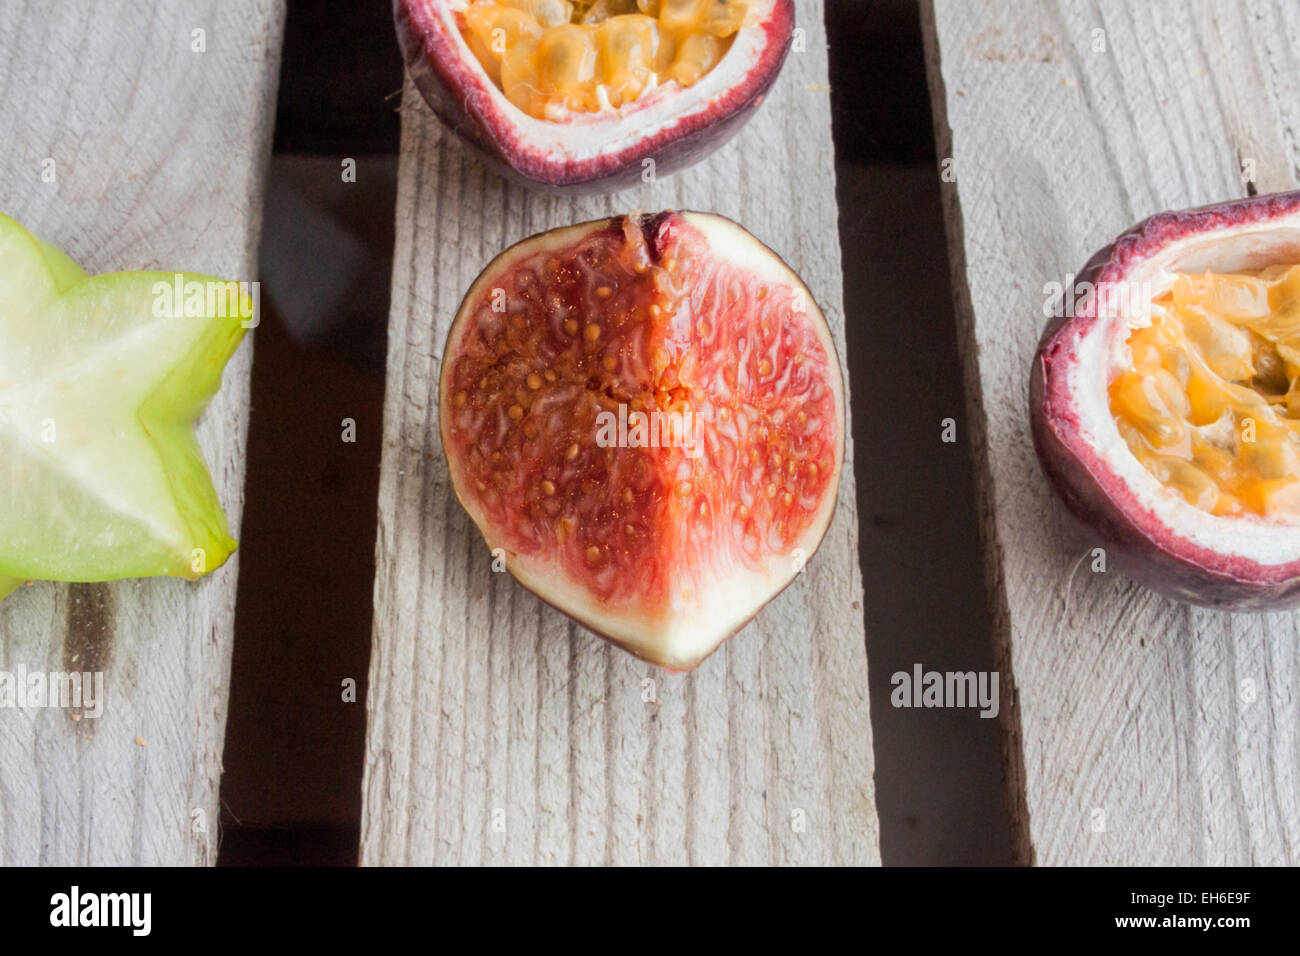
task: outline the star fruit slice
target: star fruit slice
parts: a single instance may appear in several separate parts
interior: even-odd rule
[[[222,371],[251,323],[252,302],[237,284],[197,274],[134,272],[89,276],[64,253],[34,237],[15,221],[0,213],[0,600],[28,578],[83,582],[165,575],[195,579],[221,566],[236,547],[193,431],[193,423],[220,386]]]

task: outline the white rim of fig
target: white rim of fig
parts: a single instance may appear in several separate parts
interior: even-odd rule
[[[463,61],[469,67],[478,92],[496,101],[502,111],[511,117],[516,147],[522,152],[539,155],[562,155],[577,162],[622,152],[675,127],[697,114],[711,110],[714,101],[735,89],[738,80],[757,66],[769,44],[762,25],[772,13],[780,0],[750,0],[745,19],[729,50],[715,67],[692,86],[684,88],[669,80],[619,108],[610,106],[597,112],[568,114],[561,120],[541,120],[517,108],[491,79],[465,41],[455,17],[469,6],[471,0],[421,0],[455,45]],[[682,99],[694,100],[694,107],[682,110]],[[600,126],[600,137],[591,136],[592,126]]]
[[[1300,558],[1300,516],[1267,518],[1251,515],[1220,517],[1198,508],[1159,482],[1133,454],[1120,433],[1109,403],[1108,385],[1115,374],[1132,367],[1127,339],[1134,329],[1152,324],[1151,302],[1128,297],[1129,311],[1115,318],[1100,318],[1075,340],[1066,373],[1068,394],[1078,414],[1078,432],[1169,534],[1217,553],[1229,553],[1266,566],[1287,564]],[[1262,268],[1273,263],[1300,262],[1300,217],[1244,225],[1232,224],[1216,230],[1194,232],[1161,248],[1156,254],[1131,266],[1122,278],[1129,288],[1142,288],[1155,298],[1170,288],[1177,273],[1228,272]],[[1112,288],[1101,284],[1097,291],[1097,315],[1107,317]]]
[[[456,493],[491,549],[505,549],[507,569],[529,590],[594,631],[608,637],[640,657],[671,669],[687,670],[697,666],[797,577],[819,546],[829,526],[838,498],[844,451],[844,388],[838,353],[824,317],[805,284],[777,254],[739,225],[718,215],[684,212],[676,214],[705,237],[716,258],[748,271],[775,286],[786,285],[803,292],[810,324],[815,328],[834,372],[831,382],[842,440],[835,445],[834,482],[827,490],[818,511],[789,554],[769,556],[761,573],[739,564],[707,585],[696,588],[697,598],[689,602],[675,600],[666,619],[649,622],[639,615],[613,612],[579,586],[573,586],[549,555],[520,555],[491,537],[491,522],[475,501],[459,493],[468,480],[448,456]],[[592,232],[608,228],[612,220],[604,219],[542,233],[509,248],[490,263],[468,291],[451,329],[444,357],[456,354],[475,307],[500,274],[517,262],[547,249],[570,247]],[[449,407],[450,376],[440,375],[440,413]],[[795,548],[803,553],[796,562]]]

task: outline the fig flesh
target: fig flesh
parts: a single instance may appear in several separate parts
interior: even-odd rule
[[[440,376],[439,401],[442,439],[455,492],[488,543],[522,584],[581,623],[643,658],[674,670],[692,669],[794,579],[819,545],[834,511],[844,443],[843,388],[838,358],[826,323],[804,284],[773,252],[736,224],[714,215],[669,212],[584,223],[535,236],[500,254],[470,287],[449,333]]]
[[[1271,609],[1300,605],[1300,267],[1300,191],[1154,215],[1096,254],[1080,274],[1072,308],[1048,325],[1033,363],[1030,400],[1034,441],[1044,472],[1069,508],[1129,574],[1161,593],[1185,602],[1231,609]]]
[[[397,34],[412,79],[437,116],[499,171],[529,185],[574,191],[613,190],[684,168],[723,144],[750,116],[780,72],[793,34],[794,8],[790,0],[394,0]]]

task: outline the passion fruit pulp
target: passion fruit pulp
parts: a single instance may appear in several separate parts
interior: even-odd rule
[[[667,81],[687,89],[715,67],[727,52],[746,16],[746,0],[474,0],[464,11],[466,43],[494,82],[518,108],[539,119],[562,119],[565,115],[622,107]]]
[[[843,389],[839,363],[826,322],[803,283],[776,255],[735,223],[709,214],[668,212],[585,223],[526,239],[494,260],[469,290],[450,331],[440,376],[441,431],[454,489],[491,548],[504,550],[507,567],[526,587],[591,629],[653,663],[679,670],[692,669],[795,578],[818,546],[834,512],[844,444]]]
[[[1300,605],[1300,266],[1300,194],[1294,191],[1155,216],[1130,230],[1092,258],[1079,277],[1080,307],[1049,325],[1035,357],[1031,382],[1031,414],[1035,443],[1044,471],[1069,508],[1132,576],[1176,600],[1231,609],[1267,609]]]
[[[500,172],[531,185],[571,191],[611,190],[640,182],[653,162],[653,175],[662,177],[697,161],[729,139],[758,106],[781,69],[793,32],[794,7],[791,0],[394,0],[397,33],[412,80],[437,116]]]

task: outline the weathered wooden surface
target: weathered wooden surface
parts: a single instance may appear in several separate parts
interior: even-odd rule
[[[843,345],[841,278],[821,3],[799,4],[808,49],[792,54],[770,98],[737,140],[702,164],[678,176],[608,198],[561,199],[527,192],[486,171],[438,124],[408,82],[403,101],[403,126],[377,553],[376,614],[372,656],[361,860],[365,863],[567,863],[878,862],[853,474],[846,463],[837,516],[819,553],[801,577],[745,630],[690,675],[668,675],[598,640],[491,568],[485,545],[452,494],[438,432],[436,386],[443,343],[459,300],[481,268],[510,243],[544,229],[637,209],[683,208],[717,211],[740,221],[790,262],[809,284]]]
[[[9,0],[0,6],[0,207],[42,238],[65,248],[91,273],[132,269],[185,269],[244,280],[254,279],[264,173],[274,108],[283,8],[279,0],[119,2]],[[0,709],[0,864],[211,864],[216,857],[218,804],[238,557],[198,585],[172,580],[72,586],[43,583],[20,591],[0,605],[0,671],[104,671],[105,705],[100,718],[74,720],[66,709]],[[234,530],[242,512],[251,340],[246,342],[225,372],[225,386],[202,420],[198,435]],[[201,29],[204,51],[194,50]]]
[[[1300,863],[1300,616],[1289,614],[1231,616],[1171,603],[1113,574],[1094,574],[1038,468],[1028,432],[1027,389],[1030,364],[1044,319],[1045,283],[1063,280],[1119,232],[1150,213],[1242,196],[1242,166],[1253,170],[1259,192],[1294,189],[1300,181],[1300,6],[1289,2],[1021,2],[1002,4],[933,0],[923,7],[940,157],[950,157],[955,178],[945,196],[974,432],[998,652],[1017,689],[1015,709],[1005,700],[1008,770],[1020,857],[1046,864]]]

